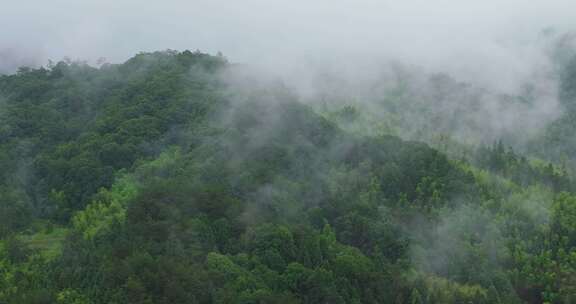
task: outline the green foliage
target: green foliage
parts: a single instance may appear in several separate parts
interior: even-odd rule
[[[29,235],[25,234],[20,236],[20,240],[29,248],[34,251],[38,251],[44,258],[48,260],[57,258],[61,253],[62,248],[62,244],[66,237],[68,231],[66,228],[58,227],[52,227],[47,230],[42,231]]]
[[[102,189],[96,194],[93,201],[83,210],[76,213],[72,220],[72,225],[74,232],[79,233],[87,240],[91,240],[98,236],[107,234],[113,232],[114,226],[122,224],[125,219],[127,205],[129,201],[133,199],[137,194],[138,189],[134,181],[127,175],[117,179],[110,190]]]
[[[404,140],[390,134],[402,134],[413,122],[399,111],[403,103],[413,98],[402,80],[380,105],[389,111],[382,117],[363,106],[340,105],[321,108],[322,116],[301,102],[284,86],[260,90],[225,82],[230,66],[224,58],[194,51],[141,53],[122,64],[93,68],[81,63],[63,62],[41,69],[23,69],[17,74],[0,77],[0,303],[486,303],[572,303],[576,292],[576,199],[568,166],[521,154],[500,142],[474,149],[447,134],[421,134],[412,136],[436,142],[439,151],[421,142]],[[448,93],[460,86],[445,75],[437,75],[428,80],[433,86],[430,99],[455,99]],[[429,104],[421,103],[408,111],[434,113]]]

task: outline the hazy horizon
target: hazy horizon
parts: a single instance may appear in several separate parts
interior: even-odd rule
[[[51,2],[24,1],[5,3],[0,16],[0,70],[9,71],[20,65],[43,65],[50,59],[56,61],[66,57],[76,60],[86,60],[93,63],[102,58],[114,63],[123,61],[139,52],[172,49],[178,50],[195,49],[211,53],[222,52],[233,62],[255,62],[275,65],[284,60],[299,60],[323,56],[338,58],[365,57],[380,57],[401,59],[421,65],[483,65],[513,60],[520,56],[530,56],[517,49],[533,42],[535,36],[544,29],[553,28],[559,31],[570,31],[576,24],[571,15],[576,3],[562,0],[524,2],[516,0],[475,2],[448,0],[435,1],[433,5],[424,0],[393,1],[347,0],[306,2],[249,0],[240,2],[195,0],[191,1],[170,0],[155,4],[143,4],[134,0],[120,1],[86,1],[56,0]]]

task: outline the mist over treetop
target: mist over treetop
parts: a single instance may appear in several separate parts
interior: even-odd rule
[[[384,66],[371,83],[336,73],[320,73],[313,83],[315,91],[307,91],[283,78],[246,64],[231,63],[224,57],[196,51],[141,52],[123,63],[95,66],[66,59],[40,68],[22,68],[13,74],[0,76],[0,224],[1,302],[109,303],[258,303],[381,303],[393,297],[400,303],[448,303],[462,301],[476,303],[570,302],[573,298],[572,259],[575,209],[573,142],[565,139],[571,133],[573,65],[566,50],[552,71],[558,95],[530,86],[514,95],[494,92],[459,81],[446,74],[436,74],[397,64]],[[537,105],[552,96],[561,110],[548,117]],[[547,118],[531,123],[533,117]],[[495,123],[509,117],[511,122]]]
[[[59,304],[148,303],[355,303],[539,303],[576,303],[576,51],[572,3],[563,0],[523,2],[516,0],[469,3],[454,0],[424,1],[321,0],[316,2],[167,0],[161,3],[56,0],[48,4],[23,1],[3,5],[0,15],[0,303],[55,303]]]
[[[21,53],[32,53],[34,60],[28,63],[40,64],[65,57],[96,62],[101,56],[114,63],[123,62],[139,51],[153,51],[166,48],[182,50],[199,48],[210,53],[223,52],[234,62],[264,63],[277,69],[289,68],[291,63],[319,57],[329,58],[340,57],[394,58],[439,70],[460,68],[462,76],[472,72],[480,75],[487,81],[496,75],[500,80],[523,70],[534,56],[529,54],[530,48],[522,47],[534,43],[536,33],[548,28],[554,28],[561,32],[570,31],[575,25],[570,12],[574,5],[569,0],[533,1],[527,4],[517,0],[470,2],[447,0],[432,3],[420,0],[399,1],[349,0],[303,2],[250,0],[239,3],[223,0],[211,1],[199,0],[191,1],[173,0],[143,5],[134,0],[112,1],[84,1],[58,0],[50,4],[23,1],[5,4],[0,15],[1,34],[0,49],[19,47]]]

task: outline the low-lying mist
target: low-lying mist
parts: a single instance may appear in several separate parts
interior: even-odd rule
[[[263,90],[273,90],[280,87],[324,115],[339,122],[341,127],[365,135],[390,134],[408,139],[425,141],[435,145],[458,142],[473,146],[502,140],[521,150],[542,134],[547,126],[561,116],[563,107],[559,100],[559,93],[562,69],[574,49],[572,36],[549,29],[535,34],[532,40],[514,44],[493,44],[488,51],[494,53],[478,60],[457,58],[451,63],[418,64],[400,57],[329,56],[293,60],[281,68],[277,65],[266,62],[233,65],[226,74],[225,79],[235,90],[245,91],[256,88]]]

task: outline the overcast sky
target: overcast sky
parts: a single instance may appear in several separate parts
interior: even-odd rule
[[[552,27],[562,32],[576,29],[576,1],[570,0],[308,0],[175,0],[149,1],[119,0],[0,0],[0,69],[7,70],[23,64],[44,64],[48,59],[57,60],[67,56],[73,59],[95,60],[103,56],[110,62],[120,62],[141,51],[197,49],[213,53],[221,50],[232,62],[252,62],[276,64],[289,64],[294,60],[313,57],[339,58],[348,57],[393,57],[407,60],[419,65],[458,66],[462,72],[480,66],[492,65],[496,68],[505,62],[515,68],[534,58],[533,49],[527,47],[542,29]]]

